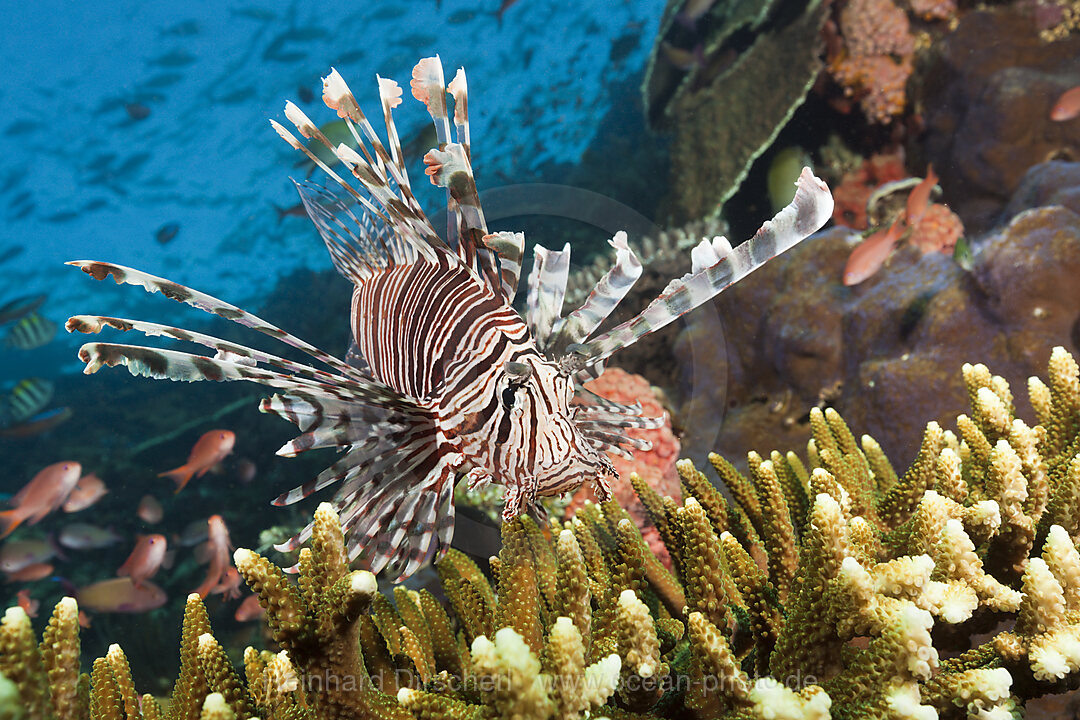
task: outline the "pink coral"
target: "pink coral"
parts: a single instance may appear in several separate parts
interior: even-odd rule
[[[938,252],[949,254],[953,251],[958,240],[962,237],[964,229],[961,219],[945,205],[936,203],[929,206],[910,237],[909,242],[920,249],[923,253]]]
[[[832,65],[833,76],[845,89],[845,93],[859,97],[864,113],[870,121],[885,125],[893,117],[902,113],[906,103],[906,82],[912,71],[912,56],[905,56],[898,60],[889,55],[850,56]]]
[[[910,32],[910,27],[907,15],[890,0],[851,0],[840,13],[840,28],[848,52],[854,56],[896,55],[900,56],[910,54],[914,47],[914,40]]]
[[[663,561],[667,557],[655,529],[650,530],[651,525],[629,481],[631,473],[636,473],[662,495],[669,495],[677,499],[681,497],[680,484],[675,465],[680,449],[680,443],[673,431],[669,417],[663,427],[654,430],[628,429],[626,435],[652,442],[651,451],[636,450],[632,460],[616,456],[610,456],[620,478],[612,484],[613,495],[629,513],[648,540],[653,539],[650,545]],[[650,384],[644,377],[613,367],[607,369],[599,378],[586,384],[587,389],[610,400],[629,405],[638,402],[642,407],[642,415],[652,417],[667,416]],[[572,515],[586,500],[596,500],[591,488],[586,485],[576,492],[567,509],[567,516]]]
[[[843,45],[830,53],[829,68],[834,79],[843,88],[846,95],[859,101],[867,118],[873,122],[884,124],[904,111],[906,97],[905,86],[913,68],[912,59],[914,44],[907,15],[890,0],[850,0],[840,12],[839,29]]]

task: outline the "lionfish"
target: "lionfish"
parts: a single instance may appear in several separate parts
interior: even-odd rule
[[[622,405],[589,392],[582,383],[599,376],[609,355],[680,317],[820,228],[832,214],[832,198],[825,184],[804,169],[793,202],[734,250],[723,236],[705,240],[692,250],[692,273],[674,281],[637,316],[598,335],[597,330],[641,274],[643,268],[620,231],[611,241],[617,260],[580,307],[564,316],[561,311],[569,271],[570,245],[556,251],[537,246],[527,285],[524,318],[514,309],[525,242],[522,232],[488,232],[472,171],[466,81],[462,68],[446,86],[439,56],[421,60],[412,70],[411,94],[425,105],[435,125],[438,145],[423,157],[430,182],[447,190],[448,226],[445,240],[435,231],[411,188],[392,112],[401,102],[402,89],[395,81],[377,77],[388,142],[382,142],[336,69],[323,80],[323,101],[347,122],[357,146],[333,145],[295,104],[286,103],[285,114],[303,137],[325,144],[360,183],[357,190],[277,121],[270,122],[281,137],[326,172],[338,190],[303,181],[294,184],[338,271],[354,284],[351,306],[352,345],[344,361],[237,307],[170,281],[115,264],[89,261],[70,262],[95,278],[136,285],[256,330],[308,355],[324,367],[314,367],[211,336],[154,323],[104,316],[74,316],[66,328],[95,334],[105,326],[197,343],[216,352],[211,356],[131,345],[87,343],[78,350],[87,374],[122,363],[132,374],[183,381],[254,381],[278,390],[259,407],[294,422],[302,433],[277,452],[286,457],[315,448],[334,447],[343,455],[316,478],[276,498],[274,505],[289,505],[337,482],[335,500],[351,561],[377,574],[385,569],[404,579],[450,547],[454,524],[453,488],[462,475],[471,488],[490,482],[505,486],[504,521],[537,508],[537,497],[561,494],[590,482],[600,500],[608,499],[615,471],[607,453],[626,455],[649,444],[626,436],[624,429],[657,427],[660,420],[640,416],[640,405]],[[292,551],[311,537],[310,525],[276,549]]]

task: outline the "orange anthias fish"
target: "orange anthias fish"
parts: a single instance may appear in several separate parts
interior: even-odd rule
[[[211,590],[211,594],[222,594],[226,600],[238,599],[241,595],[240,586],[242,579],[235,567],[229,566],[223,574],[220,581],[216,587]]]
[[[259,596],[252,594],[245,598],[235,611],[234,617],[237,622],[247,622],[261,618],[265,612],[259,602]]]
[[[62,507],[64,513],[74,513],[90,507],[100,500],[108,491],[104,482],[92,473],[81,477],[75,487]]]
[[[898,217],[888,229],[879,230],[862,241],[852,252],[844,269],[843,280],[844,285],[849,286],[858,284],[870,277],[880,269],[894,248],[905,229],[904,223]]]
[[[33,618],[37,616],[37,612],[40,605],[40,601],[31,598],[28,589],[23,588],[17,592],[17,602],[20,608],[24,610],[29,617]]]
[[[149,581],[145,581],[140,585],[136,585],[130,577],[122,577],[94,583],[78,590],[75,595],[81,609],[103,613],[138,613],[148,611],[162,606],[168,598],[163,590]]]
[[[118,576],[129,576],[137,587],[157,573],[165,557],[167,549],[166,537],[158,533],[139,537],[132,553],[117,571]]]
[[[931,193],[939,179],[934,172],[932,165],[928,165],[926,177],[910,193],[907,200],[905,218],[906,223],[910,228],[918,225],[927,210]]]
[[[158,477],[169,477],[178,483],[176,493],[180,492],[193,477],[200,477],[213,467],[222,461],[232,450],[235,444],[235,433],[228,430],[211,430],[201,436],[193,448],[185,464],[172,470],[160,473]]]
[[[7,536],[24,521],[35,524],[62,505],[77,483],[81,475],[81,466],[78,462],[64,461],[48,466],[37,473],[33,479],[12,498],[14,508],[0,513],[0,538]]]
[[[1050,119],[1057,122],[1064,122],[1077,117],[1080,113],[1080,85],[1079,85],[1063,92],[1053,107],[1050,114]]]
[[[209,543],[210,555],[209,559],[210,565],[206,579],[194,592],[204,598],[222,583],[230,566],[230,562],[232,547],[228,531],[223,519],[220,515],[213,515],[208,520]]]

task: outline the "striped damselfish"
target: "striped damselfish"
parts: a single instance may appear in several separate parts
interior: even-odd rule
[[[275,504],[288,505],[332,484],[339,484],[334,499],[351,559],[364,569],[407,577],[450,547],[454,526],[453,487],[462,478],[473,487],[490,481],[505,486],[504,521],[526,511],[541,513],[536,497],[560,494],[591,482],[599,499],[607,499],[615,472],[607,453],[627,454],[648,444],[626,436],[625,429],[656,427],[660,420],[640,416],[640,407],[618,404],[588,392],[581,384],[601,374],[606,357],[698,306],[821,227],[833,212],[830,190],[806,168],[799,178],[794,201],[735,250],[723,236],[704,240],[692,250],[692,273],[675,280],[641,314],[602,333],[596,331],[639,277],[643,268],[620,231],[611,242],[617,260],[578,309],[562,314],[570,257],[569,244],[557,252],[537,246],[526,288],[525,316],[514,309],[524,248],[523,233],[488,231],[472,171],[466,81],[463,69],[446,86],[440,59],[423,58],[412,70],[411,94],[425,105],[434,123],[437,145],[424,156],[427,177],[447,192],[448,225],[445,239],[435,231],[412,190],[392,112],[402,101],[402,88],[392,80],[377,78],[388,141],[382,142],[336,69],[323,80],[323,100],[347,123],[356,145],[333,145],[295,104],[287,103],[284,114],[303,137],[323,144],[360,185],[355,187],[281,124],[271,121],[279,135],[328,174],[333,188],[297,181],[298,192],[338,271],[354,284],[350,316],[354,343],[343,361],[230,304],[167,280],[114,264],[91,261],[71,262],[99,280],[109,276],[240,323],[307,354],[323,367],[310,366],[207,335],[153,323],[102,316],[74,316],[67,330],[98,333],[104,326],[193,342],[216,351],[206,355],[128,345],[88,343],[78,351],[88,373],[123,363],[133,374],[177,380],[256,381],[278,391],[260,406],[295,423],[302,433],[277,452],[288,457],[313,448],[334,447],[344,454],[317,477],[275,499]],[[311,525],[277,549],[293,550],[311,537]]]

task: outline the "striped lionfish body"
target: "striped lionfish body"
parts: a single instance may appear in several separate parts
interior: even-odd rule
[[[296,185],[338,271],[354,284],[351,315],[354,344],[343,361],[230,304],[169,281],[107,262],[72,262],[96,278],[138,285],[257,330],[307,354],[323,367],[310,366],[207,335],[153,323],[101,316],[73,316],[67,329],[98,333],[104,326],[189,341],[214,350],[214,355],[93,342],[79,349],[89,374],[104,365],[125,364],[133,374],[178,380],[254,381],[278,391],[260,406],[295,423],[303,433],[277,451],[287,457],[313,448],[336,447],[342,456],[315,479],[278,497],[274,504],[290,504],[332,484],[351,559],[375,573],[387,568],[405,578],[450,545],[454,526],[453,487],[463,475],[472,486],[490,481],[505,486],[504,519],[537,508],[536,497],[559,494],[589,482],[605,500],[615,473],[607,453],[625,455],[648,444],[625,436],[625,428],[656,427],[660,420],[640,417],[640,407],[621,405],[587,392],[581,384],[601,374],[606,357],[694,308],[821,227],[831,214],[832,200],[826,185],[804,169],[793,202],[734,251],[724,238],[705,240],[692,251],[693,272],[675,281],[638,316],[601,334],[596,331],[641,274],[641,265],[621,232],[611,241],[617,261],[580,308],[564,316],[561,311],[569,269],[569,246],[554,252],[538,246],[528,282],[525,318],[514,309],[524,245],[522,233],[488,232],[472,172],[465,76],[461,69],[448,85],[437,57],[421,60],[412,72],[411,94],[426,105],[435,125],[439,145],[424,156],[427,176],[447,191],[448,225],[445,240],[435,231],[412,192],[392,114],[403,92],[394,81],[378,78],[388,141],[382,142],[336,70],[324,79],[324,102],[346,120],[359,149],[332,145],[299,108],[289,102],[284,113],[302,135],[325,144],[361,185],[356,189],[279,123],[271,121],[278,134],[329,174],[335,191],[306,181]],[[310,537],[311,525],[277,549],[293,550]]]

